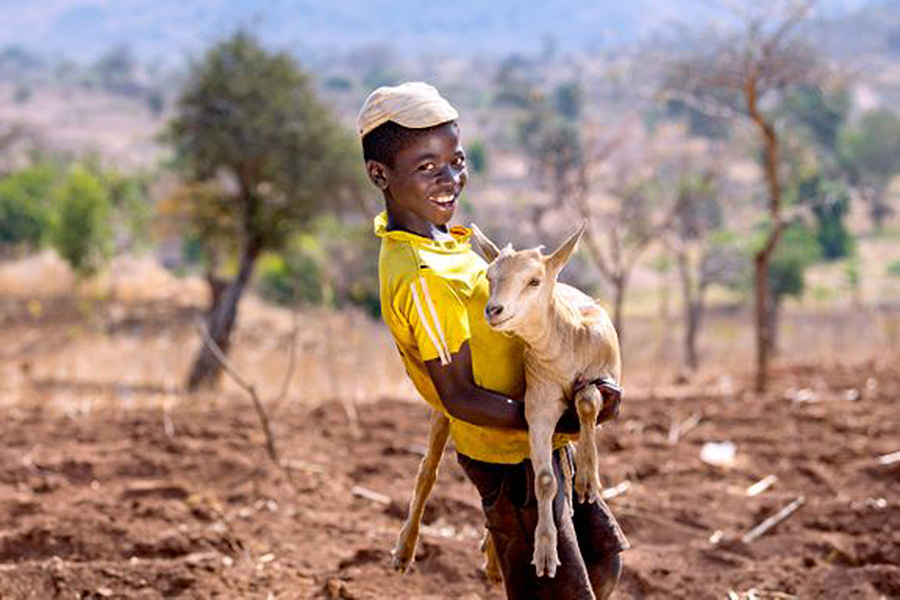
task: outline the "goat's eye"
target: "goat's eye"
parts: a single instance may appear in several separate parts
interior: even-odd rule
[[[528,286],[532,287],[536,287],[540,285],[541,281],[537,278],[531,278],[528,282]]]

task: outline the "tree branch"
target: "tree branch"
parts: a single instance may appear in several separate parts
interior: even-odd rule
[[[277,450],[268,415],[258,396],[254,385],[248,382],[239,372],[210,335],[208,329],[203,321],[199,319],[196,322],[196,326],[204,342],[225,371],[235,382],[238,386],[250,395],[266,439],[266,448],[270,457],[278,467],[282,464]]]

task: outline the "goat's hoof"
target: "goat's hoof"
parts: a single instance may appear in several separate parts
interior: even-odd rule
[[[552,544],[536,542],[532,563],[536,568],[536,573],[538,577],[547,576],[551,578],[555,577],[557,567],[560,565],[555,543]]]
[[[411,564],[414,554],[414,549],[396,548],[391,552],[392,560],[392,566],[398,573],[405,573]]]
[[[602,496],[602,485],[599,480],[599,478],[595,476],[576,474],[574,485],[575,490],[579,503],[598,503]]]

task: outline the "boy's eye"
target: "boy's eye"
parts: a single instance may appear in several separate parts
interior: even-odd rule
[[[528,286],[532,287],[536,287],[540,285],[540,279],[536,278],[531,278],[528,282]]]
[[[465,157],[459,156],[461,157],[456,157],[454,160],[454,165],[458,166],[462,166],[465,165],[466,159],[465,161]]]
[[[429,171],[434,169],[436,165],[432,162],[428,162],[423,164],[418,167],[418,170],[423,171]]]

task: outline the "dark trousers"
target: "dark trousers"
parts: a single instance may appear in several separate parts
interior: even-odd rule
[[[536,576],[535,567],[531,564],[537,520],[537,500],[534,494],[534,473],[529,459],[514,465],[486,463],[458,454],[458,461],[480,494],[487,525],[495,544],[508,598],[512,600],[594,600],[596,590],[604,584],[601,573],[611,557],[630,546],[606,503],[591,504],[574,502],[574,515],[570,519],[565,490],[571,482],[565,482],[560,460],[568,460],[574,468],[569,450],[564,447],[553,453],[553,466],[557,479],[557,493],[553,501],[554,520],[558,530],[558,551],[560,564],[554,578]]]

